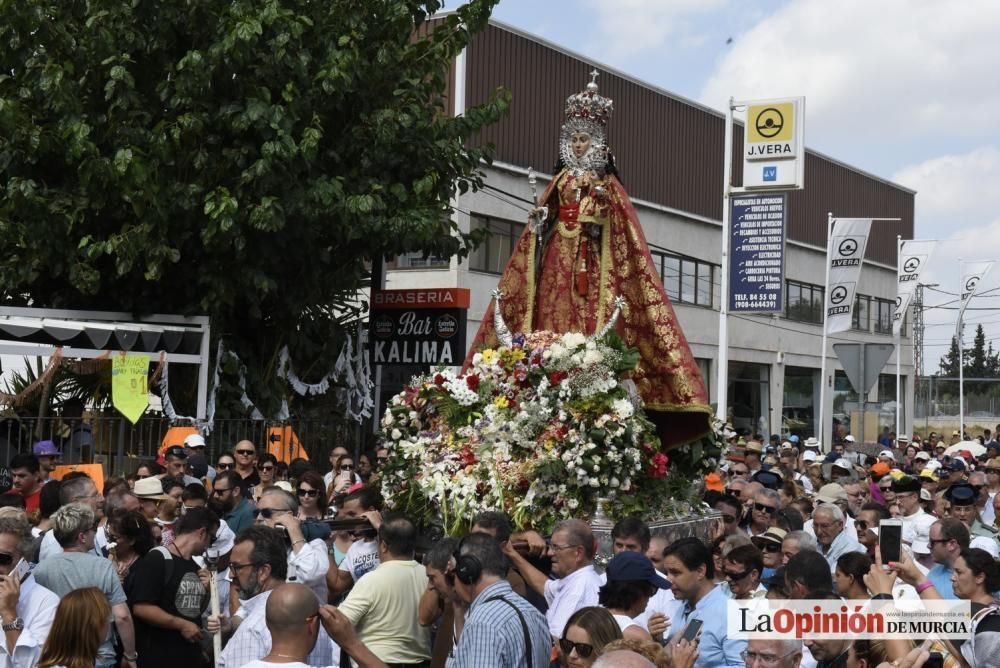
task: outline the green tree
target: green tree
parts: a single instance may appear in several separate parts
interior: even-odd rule
[[[273,407],[282,388],[267,388],[279,347],[288,342],[296,359],[329,362],[373,259],[415,251],[443,256],[463,254],[475,240],[460,234],[450,219],[452,195],[480,184],[479,168],[491,148],[470,148],[465,141],[505,112],[506,92],[456,118],[444,113],[450,64],[476,31],[483,30],[496,0],[474,0],[432,24],[427,21],[442,2],[405,0],[211,0],[157,3],[122,0],[0,0],[0,300],[9,304],[211,315],[214,327],[249,365],[250,381]]]

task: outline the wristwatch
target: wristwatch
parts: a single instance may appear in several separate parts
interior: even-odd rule
[[[22,631],[24,628],[24,623],[23,619],[19,617],[15,617],[11,622],[7,623],[3,623],[0,627],[4,632],[11,631]]]

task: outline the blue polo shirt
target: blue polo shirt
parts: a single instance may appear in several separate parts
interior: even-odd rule
[[[939,595],[944,599],[958,599],[954,593],[951,580],[954,570],[942,564],[938,563],[928,572],[927,577],[933,584]]]
[[[729,599],[721,585],[717,585],[692,608],[686,601],[684,607],[675,617],[671,625],[672,636],[682,631],[692,619],[702,620],[701,636],[699,647],[699,657],[695,664],[699,668],[743,667],[745,664],[740,653],[747,648],[747,640],[727,639],[727,603]]]

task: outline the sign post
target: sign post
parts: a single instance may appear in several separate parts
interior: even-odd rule
[[[719,332],[717,362],[717,418],[724,423],[728,420],[728,311],[773,313],[782,311],[784,280],[784,219],[787,201],[781,202],[781,257],[762,257],[760,253],[777,251],[744,250],[744,225],[732,230],[732,219],[742,213],[745,221],[748,210],[742,207],[749,206],[751,214],[762,213],[751,210],[755,206],[777,206],[777,203],[752,204],[747,201],[731,202],[732,194],[761,190],[792,190],[804,188],[804,97],[737,102],[730,96],[726,111],[724,146]],[[732,185],[733,111],[747,109],[747,117],[744,135],[744,166],[742,187]],[[778,227],[775,218],[768,218],[768,232]],[[775,267],[780,267],[779,289],[775,290]],[[730,258],[731,243],[741,255]],[[779,264],[763,265],[764,260],[779,260]],[[766,239],[755,243],[770,245],[775,243]],[[737,213],[730,210],[737,206],[741,207]],[[745,280],[753,275],[760,280]],[[760,234],[766,238],[774,234]],[[748,247],[755,242],[746,241]]]

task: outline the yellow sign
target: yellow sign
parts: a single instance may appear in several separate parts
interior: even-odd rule
[[[747,111],[746,134],[746,156],[748,160],[791,158],[796,156],[795,116],[796,106],[792,101],[749,105]]]
[[[148,405],[148,377],[149,357],[142,355],[112,355],[112,402],[115,408],[134,424],[139,420]]]

